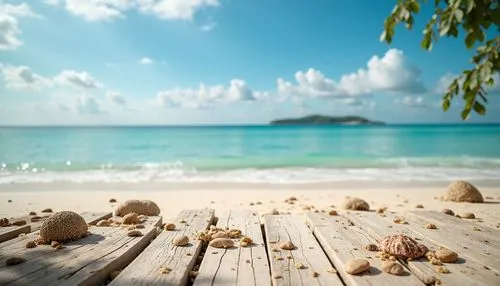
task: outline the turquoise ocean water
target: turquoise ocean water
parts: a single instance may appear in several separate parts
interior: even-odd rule
[[[377,180],[386,181],[447,181],[453,179],[486,180],[500,178],[500,125],[390,125],[386,126],[254,126],[197,127],[46,127],[0,128],[0,183],[69,181],[78,182],[141,182],[154,181],[177,182],[251,182],[292,183]]]

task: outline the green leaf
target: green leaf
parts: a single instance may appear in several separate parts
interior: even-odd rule
[[[412,2],[410,2],[409,7],[410,11],[414,12],[415,13],[419,13],[420,9],[419,3],[416,1]]]
[[[427,35],[425,35],[421,42],[421,47],[426,50],[431,50],[431,40],[429,36]]]
[[[461,117],[463,120],[467,120],[469,116],[470,110],[464,109],[461,114]]]
[[[486,80],[486,85],[491,86],[495,85],[494,84],[494,80],[491,76],[490,78],[487,82]]]
[[[450,101],[448,99],[444,99],[446,100],[443,100],[442,104],[442,108],[445,112],[446,111],[449,109],[450,105]]]
[[[474,0],[467,0],[468,4],[467,11],[467,13],[470,13],[474,7],[475,5]]]
[[[485,106],[478,102],[476,100],[473,106],[474,111],[479,114],[484,115],[486,114],[486,111]]]
[[[474,45],[475,39],[476,41],[474,33],[470,32],[471,33],[468,33],[465,39],[465,43],[467,48],[469,49],[473,47]]]

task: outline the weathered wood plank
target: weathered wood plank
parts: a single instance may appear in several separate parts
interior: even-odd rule
[[[248,210],[231,210],[223,213],[219,218],[217,225],[220,228],[238,229],[242,231],[242,235],[248,236],[253,240],[254,244],[248,247],[240,247],[237,241],[234,248],[228,249],[221,249],[213,248],[209,246],[205,254],[196,279],[194,282],[194,286],[215,285],[271,285],[270,270],[268,262],[259,218],[256,213]]]
[[[458,251],[460,259],[457,263],[448,263],[444,266],[450,270],[451,274],[443,274],[436,271],[437,267],[431,264],[424,258],[422,258],[408,262],[408,267],[412,272],[416,276],[427,284],[431,283],[437,279],[446,285],[495,285],[500,284],[500,278],[495,271],[487,269],[482,265],[471,259],[464,259],[462,253]],[[397,224],[392,221],[393,215],[388,213],[386,217],[382,217],[374,213],[362,212],[350,212],[345,215],[350,221],[372,235],[379,242],[386,236],[396,234],[403,234],[415,238],[432,250],[436,249],[443,244],[437,244],[427,238],[426,236],[414,231],[412,225]]]
[[[349,285],[422,285],[422,282],[416,277],[407,271],[405,275],[399,276],[392,275],[381,271],[381,261],[375,257],[376,253],[368,251],[364,247],[369,244],[378,244],[375,239],[343,217],[339,216],[332,217],[324,214],[313,213],[306,214],[307,221],[321,245],[339,272],[344,282]],[[367,259],[372,267],[368,272],[362,275],[350,275],[345,270],[345,264],[349,259],[362,258]]]
[[[310,230],[306,226],[304,216],[292,215],[265,215],[264,220],[265,232],[269,258],[271,266],[271,272],[273,281],[273,285],[344,285],[337,274],[327,271],[333,267]],[[283,250],[279,248],[279,242],[288,241],[292,241],[297,248],[293,250]],[[295,265],[299,263],[305,265],[305,269],[298,269]],[[313,273],[320,274],[314,278]]]
[[[416,233],[425,237],[436,244],[441,245],[453,250],[462,256],[467,257],[495,270],[500,273],[500,243],[487,238],[481,235],[481,231],[475,231],[472,227],[467,230],[467,226],[458,226],[465,223],[461,220],[456,221],[451,224],[443,221],[435,223],[438,228],[434,230],[424,228],[430,221],[419,218],[408,214],[405,218],[412,230]],[[393,218],[394,214],[389,214],[388,219]]]
[[[467,240],[471,240],[483,243],[486,240],[491,243],[490,245],[496,249],[500,249],[500,230],[491,228],[483,225],[473,220],[459,218],[435,211],[409,211],[407,214],[411,217],[418,218],[424,221],[438,225],[445,225],[447,230],[451,229],[468,237]]]
[[[110,283],[110,286],[125,285],[185,285],[188,281],[190,272],[194,265],[202,247],[202,243],[193,237],[196,232],[205,230],[212,223],[214,216],[214,211],[210,209],[202,209],[200,210],[185,210],[181,212],[174,222],[176,226],[176,231],[162,231],[154,241],[126,268]],[[190,237],[190,245],[182,247],[176,246],[172,242],[174,238],[183,235]],[[168,273],[160,273],[162,266],[172,270]]]
[[[0,243],[6,241],[13,239],[24,233],[24,234],[28,233],[32,230],[31,229],[30,225],[25,225],[21,226],[16,226],[0,227]]]
[[[91,234],[84,238],[71,242],[65,243],[63,249],[56,250],[47,245],[40,245],[32,249],[25,249],[24,244],[20,246],[16,244],[0,249],[0,285],[96,285],[104,283],[111,272],[123,268],[137,256],[157,234],[157,225],[161,225],[161,217],[149,217],[144,224],[145,228],[140,230],[144,235],[140,237],[127,237],[127,228],[119,227],[96,227],[92,225],[89,229]],[[15,255],[26,259],[24,263],[13,266],[5,266],[5,261],[10,255],[5,254],[11,249],[22,247]],[[26,235],[29,239],[35,239],[37,235],[33,233]]]
[[[100,220],[110,218],[113,214],[110,212],[82,212],[81,215],[87,223],[92,225],[96,223]],[[17,237],[8,241],[0,243],[0,249],[5,248],[13,244],[23,245],[29,237],[24,236],[22,237]],[[22,233],[36,232],[39,230],[43,222],[43,219],[41,222],[27,223],[31,227],[31,231]],[[12,248],[15,249],[21,249],[19,248]]]

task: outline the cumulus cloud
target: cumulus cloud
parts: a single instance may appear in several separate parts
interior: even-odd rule
[[[169,19],[173,20],[177,19],[184,20],[191,20],[196,12],[201,9],[207,7],[216,7],[220,5],[219,0],[138,0],[138,6],[140,10],[146,13],[150,13],[155,15],[160,18],[165,19]]]
[[[162,19],[175,20],[191,20],[197,11],[205,7],[216,7],[220,5],[219,0],[85,0],[45,0],[46,3],[53,6],[63,6],[67,11],[88,21],[108,21],[127,17],[126,12],[132,9],[136,9],[144,13],[154,15]]]
[[[183,89],[179,88],[170,90],[161,91],[157,93],[157,98],[160,105],[164,107],[174,107],[197,108],[210,108],[219,103],[224,103],[248,101],[252,101],[256,100],[256,93],[249,88],[245,82],[239,79],[232,79],[228,87],[222,85],[208,86],[201,84],[198,89],[190,89],[192,88]]]
[[[106,94],[107,99],[116,105],[126,105],[126,101],[122,94],[118,92],[114,91],[108,91]]]
[[[80,113],[83,114],[96,114],[103,113],[100,107],[95,98],[91,95],[85,94],[83,94],[77,98],[76,110]]]
[[[295,74],[295,79],[296,83],[290,83],[279,77],[277,83],[279,92],[288,94],[315,97],[326,97],[341,98],[345,97],[370,95],[379,92],[395,94],[416,93],[426,91],[420,80],[420,70],[408,62],[402,51],[395,49],[390,49],[383,57],[373,56],[368,62],[366,68],[361,69],[354,73],[343,75],[338,82],[325,76],[319,71],[314,69],[310,69],[305,72],[299,71]]]
[[[152,59],[148,57],[144,57],[140,59],[139,62],[140,64],[147,65],[152,64],[154,62],[153,59]]]
[[[363,100],[358,98],[350,97],[351,98],[346,98],[342,100],[342,102],[343,104],[354,108],[361,109],[371,109],[375,108],[376,104],[377,103],[373,100]]]
[[[61,85],[72,86],[88,89],[92,89],[97,88],[102,86],[102,84],[93,78],[90,74],[85,71],[78,72],[71,70],[64,70],[58,75],[54,78],[54,82]]]
[[[51,84],[50,79],[45,78],[39,75],[34,73],[29,67],[25,66],[0,65],[0,70],[4,80],[5,85],[8,89],[19,90],[41,90],[42,88]]]
[[[0,50],[13,50],[17,48],[24,43],[17,37],[22,33],[19,27],[18,17],[39,17],[31,9],[29,5],[25,3],[23,3],[16,5],[11,4],[0,1]]]
[[[396,99],[395,102],[403,106],[411,108],[427,108],[431,107],[429,104],[425,103],[423,98],[422,96],[416,97],[407,96],[401,99]]]
[[[210,22],[200,27],[201,30],[206,32],[210,31],[214,29],[216,25],[214,22]]]

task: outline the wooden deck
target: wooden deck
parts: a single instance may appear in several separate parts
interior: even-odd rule
[[[0,228],[0,285],[208,285],[423,285],[427,284],[454,285],[500,285],[500,230],[485,227],[473,220],[465,220],[433,211],[412,211],[405,213],[388,213],[382,216],[372,212],[342,212],[336,216],[319,213],[307,213],[299,215],[266,215],[262,217],[257,213],[245,210],[229,210],[218,213],[211,209],[183,210],[174,221],[163,221],[176,224],[175,230],[169,231],[162,229],[162,217],[147,217],[140,237],[128,237],[126,228],[120,226],[98,227],[94,225],[97,221],[111,217],[111,213],[81,213],[89,225],[90,235],[82,239],[64,244],[64,249],[55,249],[43,244],[29,250],[25,246],[27,241],[36,239],[43,219],[31,221],[29,216],[14,219],[27,221],[26,225]],[[416,239],[432,250],[444,246],[458,253],[460,259],[455,263],[443,264],[451,273],[441,273],[425,258],[408,261],[399,260],[405,271],[403,275],[397,276],[383,272],[377,253],[364,249],[367,244],[378,244],[386,235],[404,234]],[[239,229],[243,235],[251,238],[254,242],[247,247],[240,246],[239,239],[234,238],[235,246],[225,249],[212,247],[197,239],[197,233],[216,227],[220,229]],[[371,266],[369,270],[359,275],[348,274],[345,269],[345,263],[353,258],[367,259]],[[12,266],[6,266],[6,260],[11,257],[22,257],[26,262]],[[189,237],[189,243],[184,246],[175,246],[174,239],[184,235]],[[296,247],[291,250],[283,250],[278,245],[284,241],[291,241]],[[404,216],[405,224],[394,223],[395,216]],[[434,223],[438,229],[425,229],[427,223]]]

